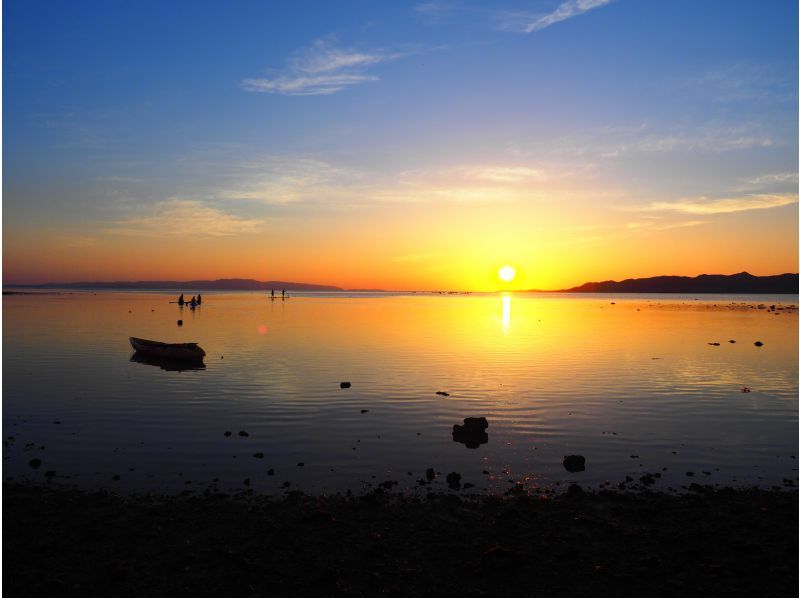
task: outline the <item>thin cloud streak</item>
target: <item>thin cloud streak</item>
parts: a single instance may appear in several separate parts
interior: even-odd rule
[[[768,209],[797,203],[799,196],[795,193],[788,193],[784,194],[756,194],[739,197],[730,198],[708,199],[704,197],[696,198],[687,198],[669,202],[652,202],[649,206],[639,209],[643,211],[670,211],[698,215],[708,215],[730,213],[761,209]]]
[[[543,29],[554,24],[585,13],[590,10],[604,6],[610,3],[613,0],[568,0],[557,7],[555,11],[537,18],[525,27],[524,32],[529,33]]]
[[[246,91],[300,96],[317,95],[330,95],[352,86],[367,82],[380,80],[377,76],[364,73],[366,69],[379,63],[399,58],[402,54],[377,51],[363,52],[337,47],[333,38],[329,37],[316,40],[310,47],[296,52],[290,57],[283,72],[273,77],[248,78],[243,80],[242,87]]]
[[[528,12],[506,12],[498,15],[501,21],[500,29],[528,34],[534,32],[539,31],[555,24],[583,14],[591,10],[610,4],[614,0],[568,0],[549,13],[536,15]]]

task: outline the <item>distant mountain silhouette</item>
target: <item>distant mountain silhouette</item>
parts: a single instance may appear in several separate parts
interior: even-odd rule
[[[274,289],[279,291],[283,289],[298,291],[342,291],[341,287],[285,281],[259,281],[252,279],[219,279],[217,280],[166,281],[133,281],[50,283],[35,285],[12,285],[17,287],[32,288],[58,288],[81,289],[139,289],[158,290],[163,289],[176,290],[187,289],[191,291],[198,290],[267,290]]]
[[[798,293],[798,273],[789,273],[770,276],[755,276],[745,272],[731,275],[712,275],[704,274],[696,277],[674,276],[663,276],[615,281],[589,282],[579,286],[563,290],[558,292],[585,293],[715,293],[792,294]]]

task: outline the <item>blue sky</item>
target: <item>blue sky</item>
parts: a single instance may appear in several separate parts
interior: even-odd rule
[[[782,239],[783,263],[796,262],[796,231],[785,223],[797,212],[797,5],[791,2],[600,0],[469,2],[92,2],[70,3],[22,1],[4,3],[3,200],[5,268],[22,277],[22,263],[45,273],[26,248],[38,235],[100,252],[107,236],[209,239],[224,245],[229,236],[252,235],[255,242],[297,224],[298,234],[310,235],[341,218],[364,219],[370,227],[392,216],[393,206],[493,202],[512,220],[538,201],[548,227],[605,227],[658,229],[713,226],[722,215],[737,213],[740,220],[728,224],[739,230],[749,222]],[[88,259],[86,252],[74,255],[76,265]],[[178,218],[180,227],[156,224]],[[418,255],[436,255],[439,249],[425,249]]]

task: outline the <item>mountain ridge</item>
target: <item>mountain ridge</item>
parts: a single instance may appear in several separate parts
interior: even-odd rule
[[[583,293],[718,293],[793,294],[798,293],[798,273],[788,273],[766,276],[755,276],[745,271],[733,275],[704,274],[694,277],[672,275],[641,278],[633,278],[616,281],[588,282],[578,286],[561,290],[556,292]]]

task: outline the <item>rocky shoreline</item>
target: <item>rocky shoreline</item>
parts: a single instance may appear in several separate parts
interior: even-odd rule
[[[523,496],[464,498],[451,493],[419,498],[378,490],[362,496],[310,496],[295,491],[279,498],[254,494],[189,496],[147,495],[127,496],[42,485],[4,483],[3,489],[3,589],[11,596],[566,596],[795,596],[798,583],[798,492],[754,489],[718,489],[696,486],[694,491],[680,496],[648,492],[584,492],[577,488],[554,498]]]

